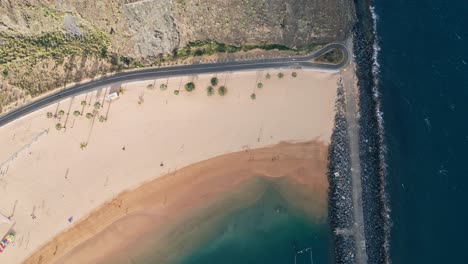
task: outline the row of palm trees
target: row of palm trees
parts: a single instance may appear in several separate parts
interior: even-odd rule
[[[261,82],[257,82],[257,87],[258,89],[262,89],[264,86],[265,85]],[[284,73],[280,72],[277,75],[278,78],[281,79],[285,77]],[[251,99],[254,100],[256,99],[256,95],[254,91],[250,96]],[[298,76],[297,72],[292,72],[291,75],[294,79],[295,78]],[[270,73],[267,73],[265,76],[266,79],[271,79],[271,77]]]

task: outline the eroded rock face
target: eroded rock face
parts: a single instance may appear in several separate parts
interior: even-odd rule
[[[174,14],[176,18],[179,32],[181,36],[181,43],[198,40],[212,40],[223,43],[236,45],[244,43],[259,43],[280,44],[290,47],[301,47],[313,43],[321,43],[342,40],[347,36],[354,22],[354,9],[352,1],[348,0],[212,0],[190,1],[177,0],[174,4]]]
[[[168,53],[192,41],[206,41],[211,40],[222,43],[238,45],[243,43],[256,44],[264,43],[273,44],[280,44],[290,47],[301,47],[313,43],[323,43],[345,39],[354,23],[354,6],[352,0],[100,0],[18,0],[14,1],[0,0],[0,33],[32,35],[50,31],[71,30],[65,27],[72,16],[75,33],[85,33],[86,28],[93,26],[107,34],[112,44],[112,49],[124,55],[139,58],[154,57],[160,54]]]
[[[161,54],[170,53],[179,46],[179,36],[175,22],[172,16],[172,6],[171,1],[163,1],[158,0],[154,1],[140,1],[133,3],[126,4],[122,6],[132,37],[134,45],[134,53],[144,58],[149,57],[155,57]]]
[[[156,57],[169,53],[194,41],[214,41],[221,43],[234,45],[247,44],[279,44],[293,48],[300,48],[312,44],[319,44],[346,39],[349,34],[355,19],[353,0],[0,0],[0,109],[9,109],[27,101],[31,98],[61,86],[71,81],[77,81],[113,71],[154,63]]]

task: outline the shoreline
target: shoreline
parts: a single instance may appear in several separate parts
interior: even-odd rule
[[[311,219],[319,224],[325,221],[327,213],[327,195],[328,185],[326,177],[327,155],[327,145],[317,142],[291,144],[284,143],[271,147],[228,154],[194,164],[166,176],[161,177],[116,197],[112,202],[103,206],[71,229],[60,235],[24,263],[36,263],[40,258],[45,263],[75,263],[129,263],[121,259],[137,259],[147,251],[141,245],[158,249],[161,255],[152,256],[165,263],[171,260],[174,256],[166,256],[164,249],[191,252],[203,241],[213,236],[213,227],[223,216],[252,205],[264,194],[268,185],[273,184],[280,189],[283,197]],[[93,230],[92,234],[83,235],[82,230]],[[299,189],[289,190],[290,183]],[[134,254],[129,253],[129,247]]]

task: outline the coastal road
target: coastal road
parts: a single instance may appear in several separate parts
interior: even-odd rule
[[[118,73],[112,75],[104,76],[86,83],[79,83],[67,88],[61,90],[50,95],[42,97],[0,116],[0,127],[1,127],[17,119],[37,110],[66,98],[108,86],[121,84],[132,81],[140,81],[179,76],[236,71],[253,70],[276,68],[287,68],[300,67],[310,69],[333,70],[338,70],[347,65],[349,58],[349,53],[347,48],[343,44],[334,43],[328,45],[317,51],[307,56],[295,56],[279,58],[265,59],[259,59],[240,61],[236,61],[213,63],[203,63],[168,67],[154,68],[150,68]],[[342,51],[344,57],[342,62],[338,64],[327,64],[312,62],[312,60],[317,58],[333,49],[338,49]]]

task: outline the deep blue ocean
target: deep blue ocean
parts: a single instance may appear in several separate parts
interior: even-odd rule
[[[387,148],[386,159],[388,172],[387,177],[387,190],[390,196],[391,216],[391,254],[393,263],[468,263],[468,106],[468,0],[411,1],[397,0],[377,0],[373,2],[377,16],[377,30],[378,42],[381,48],[378,59],[380,65],[379,86],[384,116],[385,138]]]

